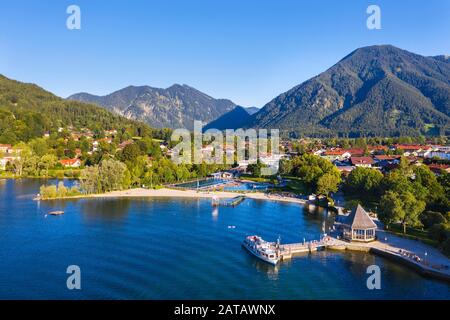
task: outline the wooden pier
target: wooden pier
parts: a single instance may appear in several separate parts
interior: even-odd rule
[[[212,206],[229,206],[234,207],[238,205],[244,201],[246,197],[244,196],[239,196],[229,199],[217,199],[213,198],[212,204],[214,205]]]
[[[300,243],[284,244],[279,246],[279,254],[282,260],[289,259],[291,259],[293,255],[297,254],[308,253],[314,252],[324,248],[327,246],[325,242],[321,241],[308,241],[310,242]]]

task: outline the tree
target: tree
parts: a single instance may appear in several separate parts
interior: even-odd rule
[[[381,183],[382,193],[388,191],[392,191],[397,193],[401,193],[403,191],[408,190],[406,191],[411,191],[411,184],[407,176],[403,175],[401,171],[397,170],[392,170],[394,171],[389,172],[384,178]]]
[[[280,167],[279,171],[281,175],[289,175],[292,173],[293,167],[292,161],[284,159],[280,160]]]
[[[327,196],[332,192],[336,192],[338,191],[338,187],[341,180],[339,176],[334,175],[330,173],[326,173],[318,179],[317,186],[317,192],[318,194]]]
[[[102,187],[100,177],[99,167],[97,165],[95,166],[91,166],[84,169],[80,177],[80,186],[83,192],[87,194],[92,194],[101,193],[102,191]]]
[[[248,171],[251,172],[254,177],[261,177],[262,173],[262,168],[266,167],[268,167],[264,164],[258,159],[256,163],[249,164],[247,168]]]
[[[427,201],[427,207],[431,210],[442,211],[449,210],[450,202],[446,194],[444,187],[439,182],[434,173],[426,166],[422,166],[424,165],[414,168],[415,183],[420,185],[424,191],[425,197],[419,199]]]
[[[57,192],[57,188],[55,185],[52,185],[48,186],[41,186],[40,189],[40,194],[41,198],[45,199],[49,199],[56,198],[58,193]]]
[[[57,157],[51,154],[47,154],[43,156],[42,156],[38,164],[39,169],[44,173],[44,176],[48,176],[48,172],[50,168],[52,168],[56,165],[57,161]]]
[[[320,178],[326,174],[333,175],[335,178],[334,182],[337,182],[337,186],[341,182],[341,178],[339,170],[329,161],[320,157],[314,155],[308,154],[303,154],[302,156],[296,157],[292,160],[293,171],[294,175],[298,177],[303,181],[311,186],[312,189],[318,191],[318,183]],[[326,184],[331,182],[331,178],[327,177],[322,183],[322,187]],[[327,191],[326,189],[321,191]]]
[[[35,154],[40,157],[41,157],[48,153],[48,147],[47,142],[45,139],[41,138],[37,138],[30,141],[29,145],[33,152]]]
[[[398,170],[404,175],[409,176],[407,177],[411,176],[412,172],[411,166],[408,159],[407,158],[402,156],[399,163]]]
[[[400,222],[403,228],[403,233],[406,233],[406,228],[409,224],[412,226],[418,224],[420,215],[425,208],[425,201],[417,200],[411,192],[405,191],[399,194],[393,191],[389,191],[381,198],[380,205],[380,218],[384,223],[389,224],[396,222]]]
[[[350,191],[355,192],[361,195],[366,196],[377,194],[380,192],[380,186],[383,179],[383,174],[379,171],[375,169],[369,168],[358,167],[350,173],[346,182],[346,186]]]
[[[123,161],[128,162],[126,161],[132,162],[136,161],[136,158],[142,154],[141,150],[138,145],[133,143],[126,146],[125,147],[122,152],[121,159]]]
[[[108,192],[118,190],[122,190],[124,187],[125,172],[128,170],[125,164],[119,161],[114,160],[110,159],[111,160],[103,160],[99,167],[99,175],[101,183],[101,188],[102,192]]]
[[[15,146],[16,148],[21,150],[20,157],[16,157],[14,161],[13,160],[13,165],[15,169],[16,175],[20,177],[21,176],[23,175],[24,167],[29,158],[32,156],[32,152],[30,147],[26,144],[22,142]]]
[[[423,225],[427,229],[436,224],[446,223],[447,221],[446,219],[441,213],[432,211],[426,211],[420,216],[420,220]]]
[[[65,186],[63,181],[60,181],[58,184],[57,193],[58,197],[59,197],[63,198],[67,196],[69,191]]]

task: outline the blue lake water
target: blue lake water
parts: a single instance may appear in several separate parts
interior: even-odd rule
[[[450,285],[424,278],[409,269],[371,254],[322,252],[298,257],[274,267],[259,261],[240,247],[245,235],[257,234],[274,241],[280,235],[283,242],[297,242],[315,238],[333,221],[322,211],[309,211],[297,204],[247,200],[235,208],[223,207],[213,210],[209,200],[143,199],[96,199],[38,202],[31,200],[43,182],[36,180],[0,180],[0,299],[24,298],[29,299],[265,299],[450,299]],[[378,264],[382,272],[382,290],[368,290],[366,284],[366,267]],[[71,291],[66,288],[66,267],[77,264],[81,269],[81,291]],[[45,215],[52,210],[65,210],[65,215],[57,217]]]

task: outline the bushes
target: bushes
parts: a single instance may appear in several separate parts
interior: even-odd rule
[[[450,227],[449,225],[444,223],[439,223],[441,224],[436,224],[429,228],[428,232],[430,238],[435,240],[439,242],[439,243],[443,243],[450,238]]]
[[[429,211],[425,211],[420,217],[421,222],[424,226],[427,229],[431,227],[436,224],[442,224],[447,222],[446,218],[440,213],[439,212]]]
[[[99,166],[86,167],[80,177],[80,181],[83,192],[87,194],[93,194],[121,190],[128,188],[130,184],[130,174],[125,164],[119,161],[109,159],[111,160],[103,160]]]
[[[41,199],[51,199],[62,198],[80,195],[81,194],[78,188],[76,187],[67,188],[61,180],[58,185],[59,186],[54,185],[44,186],[46,185],[41,186],[40,189],[40,195]]]
[[[448,238],[445,242],[444,240],[443,246],[442,248],[445,255],[450,256],[450,238]]]
[[[57,188],[55,185],[45,186],[44,185],[40,187],[40,195],[42,199],[49,199],[56,198],[58,194],[57,192]]]

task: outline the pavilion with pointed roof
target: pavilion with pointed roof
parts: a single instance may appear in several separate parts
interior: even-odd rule
[[[357,208],[352,211],[350,215],[345,218],[343,225],[343,236],[345,240],[351,241],[368,242],[376,240],[376,232],[377,226],[370,217],[368,213],[364,209],[361,205],[358,204]]]

